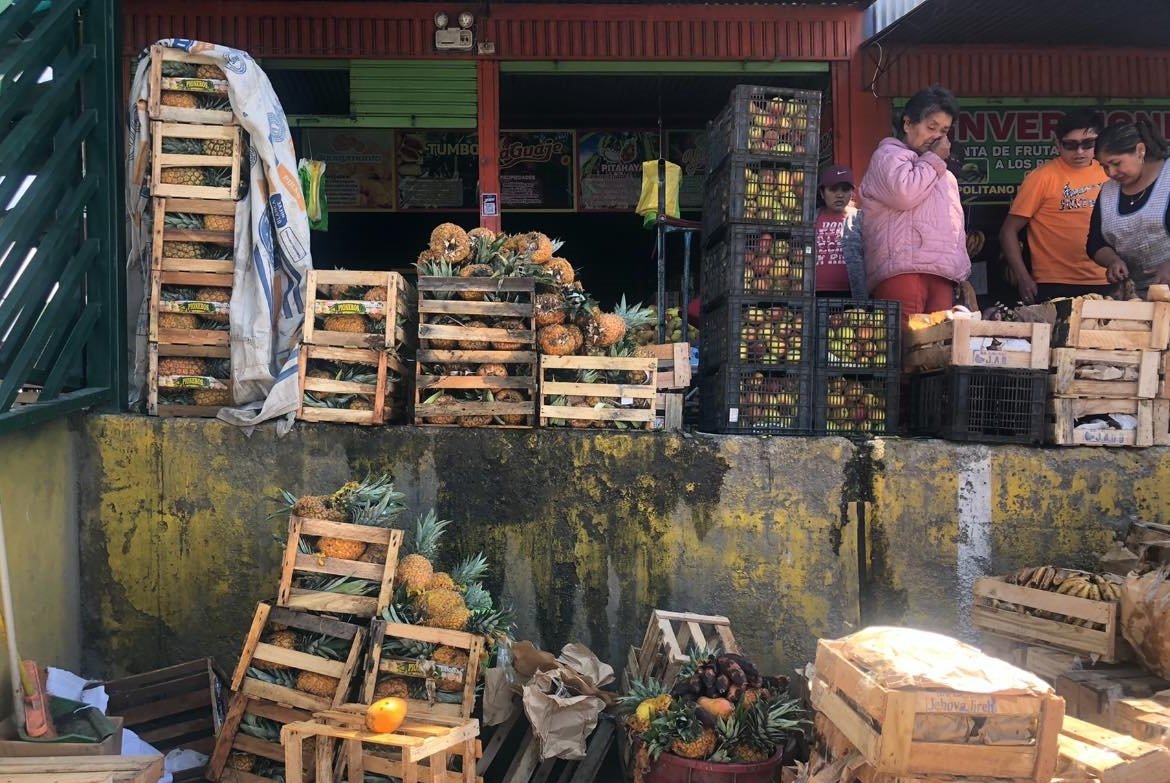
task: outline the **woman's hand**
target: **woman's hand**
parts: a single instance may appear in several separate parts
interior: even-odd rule
[[[1106,269],[1106,275],[1108,282],[1116,284],[1121,282],[1129,278],[1129,272],[1128,267],[1123,259],[1118,259],[1110,264]]]
[[[1170,285],[1170,261],[1158,265],[1155,269],[1151,284],[1163,284]]]
[[[951,143],[949,138],[944,135],[928,146],[928,151],[934,152],[939,157],[945,161],[949,158],[951,150]]]

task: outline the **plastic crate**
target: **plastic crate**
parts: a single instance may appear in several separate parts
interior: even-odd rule
[[[901,356],[901,338],[900,305],[897,301],[837,299],[818,299],[816,309],[817,366],[822,368],[876,372],[899,371]]]
[[[1048,374],[1041,371],[956,366],[937,372],[911,377],[910,429],[913,434],[936,436],[950,440],[998,443],[1042,443],[1044,439],[1046,398],[1048,386]]]
[[[704,431],[720,433],[737,433],[805,435],[811,433],[812,415],[811,397],[812,375],[809,369],[783,370],[738,364],[727,364],[700,378],[700,426]]]
[[[814,394],[814,429],[818,434],[843,436],[895,434],[898,429],[901,377],[898,372],[868,373],[818,370]]]
[[[707,170],[712,171],[732,153],[739,152],[785,160],[810,161],[815,165],[818,159],[822,94],[818,91],[747,85],[739,85],[733,90],[728,104],[708,127]]]
[[[710,366],[731,363],[749,364],[775,368],[813,366],[814,347],[814,299],[789,299],[767,300],[730,297],[720,306],[702,315],[700,330],[703,362]]]
[[[735,225],[729,227],[722,240],[703,254],[701,289],[704,308],[711,308],[724,301],[727,296],[782,297],[813,295],[815,266],[814,232],[802,229],[794,231],[778,231],[769,227]]]
[[[713,246],[722,236],[728,224],[745,223],[790,229],[814,227],[817,171],[815,164],[775,160],[733,152],[717,170],[709,172],[705,185],[703,215],[703,233],[707,247]]]

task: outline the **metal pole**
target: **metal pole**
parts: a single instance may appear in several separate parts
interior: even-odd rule
[[[20,671],[21,665],[16,638],[12,596],[2,518],[0,513],[0,596],[2,600],[4,631],[6,639],[14,706],[15,719],[18,731],[25,726],[25,713]]]

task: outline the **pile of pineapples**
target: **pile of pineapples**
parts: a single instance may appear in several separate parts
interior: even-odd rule
[[[808,722],[798,700],[788,695],[786,678],[762,677],[752,662],[743,656],[693,647],[688,660],[672,683],[663,683],[651,678],[633,680],[626,695],[619,700],[619,707],[627,713],[623,723],[637,746],[635,781],[646,774],[664,752],[685,758],[720,763],[759,763],[769,760],[778,751],[790,747]]]
[[[315,313],[315,327],[321,330],[346,333],[371,335],[370,347],[377,350],[384,348],[383,339],[386,314],[384,308],[370,308],[367,312]],[[343,284],[318,284],[316,294],[318,301],[386,303],[388,297],[387,286],[366,286]],[[398,312],[398,326],[402,326],[406,320],[406,313]]]
[[[230,361],[225,359],[179,356],[165,356],[158,359],[158,405],[190,405],[224,407],[232,404],[230,373]],[[181,315],[161,312],[160,317],[170,315]],[[221,384],[227,388],[219,388],[217,384]]]
[[[497,235],[485,228],[475,228],[468,232],[453,223],[444,223],[434,228],[428,247],[421,252],[416,265],[419,276],[499,279],[520,277],[535,280],[536,349],[548,356],[576,355],[621,357],[650,356],[636,338],[655,322],[653,308],[627,304],[625,296],[612,312],[604,312],[584,288],[572,264],[558,254],[564,244],[539,232]],[[420,406],[453,406],[464,400],[519,402],[528,400],[522,390],[490,387],[485,390],[445,391],[421,401]],[[531,372],[531,366],[520,364],[487,363],[465,366],[446,364],[423,366],[423,374],[442,376],[474,374],[490,378]],[[457,424],[467,427],[525,423],[524,415],[498,417],[420,412],[426,421],[437,424]],[[509,341],[431,340],[428,347],[439,350],[531,350],[531,346]],[[522,330],[528,329],[523,321],[510,318],[462,318],[447,316],[431,323]],[[564,380],[575,382],[631,382],[618,372],[611,378],[601,378],[596,371],[567,371]],[[467,300],[508,301],[511,295],[504,293],[458,292],[457,297]],[[617,404],[595,398],[582,397],[562,400],[555,403],[590,408]],[[586,427],[598,424],[588,419],[552,422]],[[424,291],[422,297],[456,296]]]
[[[209,231],[234,233],[234,216],[212,214],[197,214],[177,212],[167,212],[162,217],[165,228],[183,231]],[[210,242],[182,240],[184,241],[164,241],[162,251],[164,258],[171,259],[225,260],[233,260],[233,247]]]
[[[160,173],[160,179],[163,184],[172,184],[217,187],[228,187],[231,182],[231,168],[182,166],[163,168]],[[210,92],[162,90],[159,101],[162,105],[183,108],[231,111],[230,101],[226,95]],[[167,153],[227,157],[233,155],[233,145],[230,139],[206,139],[186,138],[180,137],[163,139],[162,152]],[[225,80],[226,76],[218,66],[204,64],[200,65],[163,60],[161,73],[165,77]]]

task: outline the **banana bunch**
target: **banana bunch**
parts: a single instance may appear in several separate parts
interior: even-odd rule
[[[1121,582],[1102,575],[1075,569],[1068,569],[1049,566],[1023,568],[1004,578],[1007,583],[1098,601],[1119,601],[1121,597]]]

